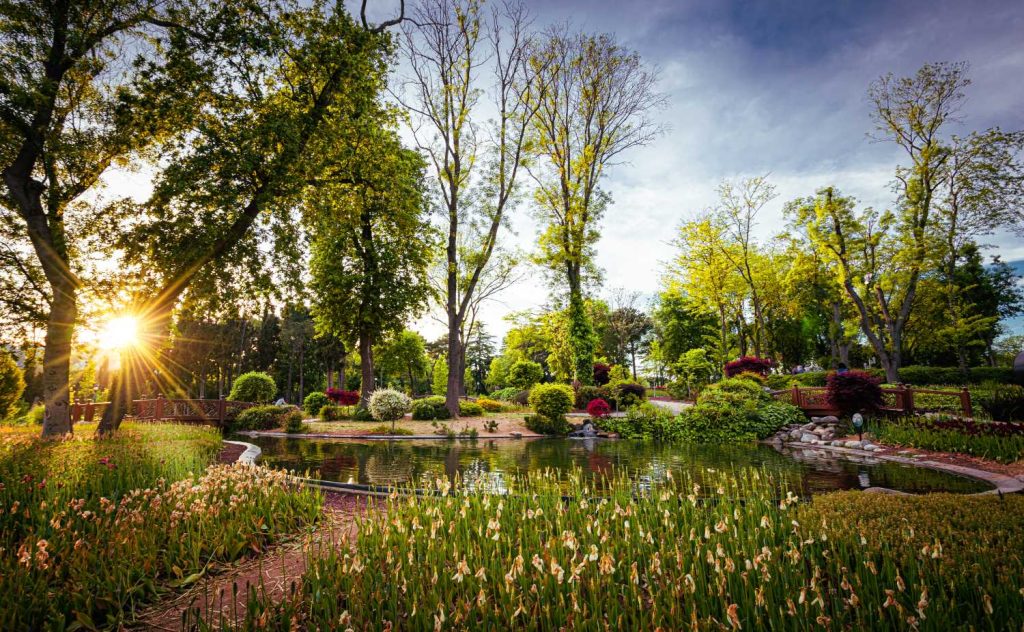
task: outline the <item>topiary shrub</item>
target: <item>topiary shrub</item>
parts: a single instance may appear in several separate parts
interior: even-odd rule
[[[646,398],[646,388],[641,384],[634,382],[622,382],[617,387],[617,395],[618,403],[620,408],[628,408],[644,402]]]
[[[331,388],[326,391],[326,395],[331,401],[340,406],[354,406],[358,404],[360,399],[360,395],[357,391],[338,389],[340,388]]]
[[[588,415],[595,419],[601,419],[610,415],[611,411],[611,408],[605,400],[599,398],[591,400],[587,405],[586,408]]]
[[[491,397],[497,400],[506,401],[511,401],[521,390],[514,387],[508,387],[492,392]]]
[[[323,421],[337,421],[346,420],[350,418],[352,410],[351,407],[347,407],[331,405],[325,405],[318,411],[318,417]]]
[[[993,420],[1010,422],[1017,421],[1024,421],[1024,387],[1014,384],[994,384],[985,386],[992,391],[978,399],[978,403],[987,414],[991,416]]]
[[[608,384],[611,378],[610,374],[611,366],[605,363],[599,362],[593,364],[593,380],[595,385],[600,386]]]
[[[758,403],[766,403],[772,401],[772,396],[754,381],[737,378],[726,378],[707,387],[698,397],[697,403],[711,400],[723,393],[735,394]]]
[[[768,374],[772,366],[772,361],[768,358],[760,358],[753,356],[744,356],[728,363],[724,366],[724,370],[727,377],[734,377],[743,372],[750,372],[757,373],[763,376]]]
[[[239,412],[234,419],[227,422],[226,429],[232,432],[241,431],[252,431],[269,430],[283,426],[288,415],[293,412],[298,412],[297,408],[289,405],[281,406],[271,405],[267,406],[259,406],[248,408]]]
[[[508,373],[508,380],[511,385],[521,390],[525,390],[529,389],[534,385],[540,382],[543,377],[543,369],[540,364],[531,361],[521,360],[512,365]]]
[[[24,379],[23,372],[17,365],[12,355],[4,349],[0,347],[0,420],[5,420],[15,412],[17,403],[21,397],[26,385]]]
[[[303,404],[303,410],[308,414],[312,416],[317,416],[324,407],[330,405],[331,401],[325,393],[317,392],[313,392],[305,397]]]
[[[445,405],[445,398],[441,396],[433,396],[416,400],[411,403],[412,419],[417,420],[427,421],[434,420],[445,420],[450,418],[450,414]]]
[[[476,400],[476,404],[480,406],[483,411],[491,413],[503,412],[506,407],[500,402],[489,398],[481,397]]]
[[[484,409],[477,403],[470,401],[460,400],[459,405],[459,412],[460,416],[471,417],[476,417],[484,415]]]
[[[533,421],[535,427],[530,426],[531,421],[527,417],[527,424],[530,429],[545,434],[564,434],[568,431],[569,425],[564,416],[572,410],[575,394],[571,387],[563,384],[553,384],[539,384],[530,391],[528,400],[531,408],[538,414],[533,417],[539,417],[543,419]],[[551,432],[541,432],[540,427],[547,427]]]
[[[272,376],[262,372],[249,372],[240,375],[235,379],[228,400],[257,403],[265,403],[271,401],[278,390]]]
[[[883,405],[883,395],[880,385],[882,380],[863,371],[853,370],[845,373],[833,373],[828,376],[826,386],[826,399],[831,407],[838,409],[842,415],[851,415],[859,412],[868,413],[876,411]]]
[[[755,383],[762,387],[766,385],[767,381],[766,377],[761,374],[749,371],[745,371],[736,375],[734,379],[744,379]]]
[[[285,432],[290,434],[301,433],[304,429],[304,415],[298,410],[294,410],[285,415],[284,428]]]
[[[399,391],[392,389],[377,389],[371,395],[368,408],[374,420],[381,421],[394,421],[402,417],[409,411],[411,404],[410,398]]]

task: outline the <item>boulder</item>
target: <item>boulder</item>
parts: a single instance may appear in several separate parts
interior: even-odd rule
[[[801,435],[799,440],[804,443],[813,443],[818,441],[819,437],[816,435],[808,432]]]
[[[862,441],[851,440],[845,442],[845,447],[850,448],[857,449],[861,449],[864,445]]]

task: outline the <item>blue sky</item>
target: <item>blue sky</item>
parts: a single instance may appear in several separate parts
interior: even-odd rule
[[[715,203],[715,188],[721,180],[768,173],[780,196],[764,211],[759,231],[766,238],[780,229],[782,204],[828,184],[856,197],[864,206],[885,207],[894,201],[890,183],[895,166],[904,158],[895,146],[872,141],[867,135],[872,129],[866,93],[869,83],[885,73],[910,74],[927,61],[965,61],[970,64],[971,85],[960,123],[949,128],[954,134],[998,125],[1005,129],[1024,129],[1024,2],[911,1],[903,2],[801,0],[778,2],[556,0],[529,3],[539,25],[566,20],[585,30],[611,32],[661,70],[661,89],[668,97],[668,107],[658,115],[672,130],[649,147],[633,150],[609,175],[604,185],[615,201],[605,216],[597,263],[605,270],[605,288],[629,287],[651,295],[658,290],[659,264],[671,258],[671,229],[682,220]],[[500,335],[506,328],[500,320],[505,311],[544,304],[548,292],[539,282],[525,282],[509,291],[483,315],[491,330]],[[998,234],[987,240],[1005,260],[1024,259],[1024,245],[1011,234]],[[531,216],[524,212],[515,220],[516,240],[528,249],[537,233]],[[432,334],[435,326],[423,321],[420,326]]]

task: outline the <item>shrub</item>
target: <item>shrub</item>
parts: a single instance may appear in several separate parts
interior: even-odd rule
[[[375,435],[409,436],[414,434],[413,431],[407,428],[393,428],[383,424],[382,424],[370,429],[369,434]]]
[[[765,423],[768,424],[777,430],[791,424],[802,424],[807,422],[807,416],[800,408],[788,403],[778,401],[774,401],[759,407],[759,413]]]
[[[283,426],[288,415],[292,412],[297,410],[294,406],[286,405],[282,406],[268,405],[248,408],[238,413],[232,421],[228,422],[227,429],[231,431],[252,431],[267,430]]]
[[[749,380],[737,378],[726,378],[707,387],[697,399],[698,403],[713,400],[723,393],[738,395],[745,399],[749,399],[759,403],[766,403],[773,401],[771,395],[757,384]]]
[[[570,386],[562,384],[541,384],[534,387],[529,393],[529,405],[539,416],[545,418],[550,427],[560,431],[546,434],[565,434],[561,431],[569,425],[565,420],[565,415],[572,409],[574,398],[574,393]]]
[[[324,421],[337,421],[346,420],[350,418],[352,412],[351,407],[347,407],[331,405],[322,406],[317,416]]]
[[[524,407],[529,405],[529,397],[532,390],[526,389],[528,390],[520,390],[511,398],[511,402],[520,406],[524,406]]]
[[[646,403],[632,408],[627,411],[625,417],[608,417],[596,420],[596,425],[602,430],[618,434],[620,438],[629,439],[648,439],[663,442],[671,442],[679,440],[682,435],[682,427],[676,415],[667,410],[652,404]]]
[[[413,401],[411,405],[412,415],[412,419],[417,420],[427,421],[434,420],[445,420],[450,418],[450,414],[445,405],[445,398],[441,396],[432,396]]]
[[[715,365],[708,359],[706,350],[699,348],[686,351],[678,362],[673,365],[673,370],[678,377],[677,381],[670,384],[669,389],[673,397],[677,399],[693,399],[711,380],[715,372]]]
[[[543,377],[543,370],[540,364],[530,361],[522,360],[512,365],[508,374],[508,380],[511,385],[522,390],[530,389],[533,385],[539,383]]]
[[[483,411],[494,413],[505,411],[505,406],[500,402],[489,398],[481,397],[476,400],[476,404],[480,406]]]
[[[597,399],[603,399],[610,407],[614,408],[617,402],[617,399],[612,389],[607,386],[588,386],[584,385],[576,389],[576,397],[575,404],[577,409],[586,409],[590,402]]]
[[[21,419],[21,423],[28,424],[42,425],[44,420],[45,412],[45,405],[40,404],[30,408]]]
[[[606,417],[611,414],[611,409],[608,403],[602,399],[598,398],[590,401],[586,407],[587,412],[592,418],[599,419]]]
[[[14,413],[17,403],[20,399],[25,388],[25,383],[22,370],[17,366],[12,355],[4,349],[0,347],[0,420],[3,420]]]
[[[851,415],[858,412],[873,412],[879,409],[883,402],[880,384],[882,380],[863,371],[854,370],[843,373],[833,373],[828,376],[827,383],[826,398],[830,405],[838,410],[844,415]]]
[[[595,385],[600,386],[606,385],[610,380],[610,376],[611,366],[605,363],[598,362],[593,364],[593,381]]]
[[[912,417],[885,421],[874,431],[878,440],[890,444],[947,452],[954,452],[973,455],[1006,463],[1013,463],[1024,458],[1024,424],[999,422],[978,422],[973,420],[950,417]]]
[[[304,428],[304,415],[298,410],[293,410],[285,416],[284,426],[285,432],[291,434],[303,432]]]
[[[392,389],[377,389],[371,395],[369,403],[369,411],[373,418],[378,421],[394,421],[402,417],[409,410],[411,403],[410,398],[403,393]]]
[[[491,395],[494,399],[504,401],[511,401],[521,390],[514,387],[508,387],[495,391]]]
[[[557,419],[552,419],[539,415],[527,415],[524,419],[526,427],[532,431],[539,434],[560,436],[566,434],[571,430],[571,426],[564,416]]]
[[[727,377],[734,377],[743,372],[753,372],[762,375],[767,375],[772,367],[772,361],[768,358],[760,358],[753,356],[744,356],[728,363],[724,366],[724,370]]]
[[[471,401],[461,400],[459,403],[459,416],[474,417],[482,416],[485,410],[477,403]]]
[[[337,405],[342,406],[353,406],[359,403],[360,399],[360,395],[357,391],[338,389],[340,388],[330,388],[325,393],[328,398]]]
[[[325,405],[326,407],[332,402],[325,393],[317,392],[313,392],[305,397],[303,404],[303,410],[308,414],[312,416],[318,415]]]
[[[646,398],[646,388],[641,384],[634,382],[624,382],[617,385],[618,403],[620,408],[628,408],[642,403]]]
[[[978,399],[979,406],[995,420],[1002,421],[1024,421],[1024,387],[1014,384],[996,384],[990,386],[991,391]]]
[[[755,383],[762,387],[766,386],[767,380],[764,375],[750,371],[745,371],[736,375],[735,378],[747,380]]]
[[[238,376],[235,380],[229,395],[228,400],[258,403],[270,402],[278,390],[272,376],[262,372],[249,372]]]
[[[361,406],[357,406],[353,411],[351,416],[352,420],[361,422],[366,421],[374,421],[375,419],[368,407]]]

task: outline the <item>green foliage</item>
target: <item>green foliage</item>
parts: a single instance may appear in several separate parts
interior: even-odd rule
[[[892,419],[881,422],[873,431],[877,439],[886,444],[911,447],[942,452],[951,452],[971,455],[1004,463],[1014,463],[1024,459],[1024,433],[1006,434],[985,433],[974,430],[966,431],[956,428],[958,423],[945,423],[942,418],[935,419],[915,417],[906,419]],[[987,422],[978,422],[977,426],[982,426]]]
[[[494,399],[505,401],[512,401],[515,396],[521,391],[515,387],[508,387],[496,391],[491,394]]]
[[[749,380],[738,378],[726,378],[711,385],[703,391],[697,402],[711,401],[720,398],[722,394],[734,394],[759,404],[773,401],[772,396],[768,393],[758,384]]]
[[[297,410],[294,406],[286,405],[280,406],[268,405],[248,408],[238,413],[235,418],[227,423],[228,432],[270,430],[284,425],[289,415]]]
[[[450,413],[445,405],[445,398],[441,396],[434,396],[412,401],[411,409],[413,420],[446,420],[450,418]]]
[[[511,386],[521,390],[528,390],[543,379],[543,369],[539,363],[526,360],[521,360],[512,365],[508,372],[508,381]]]
[[[370,429],[369,434],[376,435],[406,436],[410,436],[414,434],[413,431],[407,428],[397,427],[395,428],[382,424]]]
[[[571,431],[571,426],[564,416],[554,419],[544,416],[535,414],[525,416],[524,419],[525,424],[528,429],[539,434],[557,436],[561,436],[566,434]]]
[[[368,407],[358,406],[354,408],[351,416],[351,420],[363,422],[374,421],[375,419]]]
[[[323,408],[331,404],[330,400],[324,392],[314,391],[306,396],[303,403],[303,410],[308,414],[312,416],[318,416]]]
[[[0,599],[0,628],[7,630],[119,629],[127,625],[138,609],[170,587],[186,588],[201,579],[206,572],[259,552],[317,520],[323,500],[319,492],[303,486],[286,472],[241,465],[212,465],[222,444],[217,429],[173,424],[139,424],[126,421],[113,438],[91,439],[89,431],[79,431],[75,441],[41,441],[35,428],[0,431],[0,480],[6,482],[0,496],[3,507],[19,506],[21,510],[0,513]]]
[[[578,409],[585,409],[590,402],[596,399],[604,399],[614,410],[617,406],[618,400],[618,392],[606,385],[604,386],[580,386],[577,390],[575,404]]]
[[[1000,421],[1024,421],[1024,386],[1013,384],[997,384],[990,387],[989,391],[985,396],[978,398],[978,403],[992,419]]]
[[[488,373],[486,380],[486,386],[491,390],[493,396],[493,391],[506,390],[509,388],[508,377],[508,371],[515,362],[515,358],[510,355],[505,354],[493,358],[489,364]]]
[[[646,400],[646,387],[640,383],[634,382],[612,382],[614,385],[613,390],[616,394],[615,400],[618,402],[618,407],[623,409],[638,405]]]
[[[672,369],[677,378],[670,386],[670,391],[675,398],[691,400],[695,398],[702,389],[708,384],[717,372],[717,367],[708,357],[706,349],[696,348],[687,351],[682,354],[678,361],[672,364]]]
[[[465,400],[460,400],[459,405],[459,416],[474,417],[482,416],[484,413],[482,406],[474,402]]]
[[[506,406],[500,402],[493,399],[481,397],[476,400],[476,404],[480,406],[483,411],[490,413],[497,413],[506,411]]]
[[[284,427],[285,432],[291,434],[299,433],[303,432],[305,428],[304,421],[304,415],[298,410],[293,410],[285,416]]]
[[[25,383],[22,370],[18,367],[10,353],[4,349],[0,347],[0,421],[6,420],[14,411],[19,400],[25,388]]]
[[[536,385],[530,392],[528,401],[531,408],[539,415],[553,421],[563,419],[566,414],[572,410],[575,398],[575,394],[572,388],[564,384],[550,383]]]
[[[432,375],[431,392],[435,395],[444,397],[447,391],[448,371],[448,366],[447,361],[443,359],[439,359],[434,364]]]
[[[403,417],[410,407],[412,401],[403,393],[390,389],[377,389],[372,393],[369,403],[369,409],[373,418],[378,421],[394,421]]]
[[[775,429],[779,429],[791,424],[802,424],[807,423],[807,416],[800,408],[788,403],[778,401],[774,401],[764,405],[759,408],[759,415],[766,424]]]
[[[352,417],[353,413],[353,407],[330,405],[325,405],[319,410],[318,417],[323,421],[337,421],[346,420]]]
[[[277,392],[277,387],[272,377],[266,373],[254,371],[239,375],[235,380],[229,395],[228,399],[234,401],[261,403],[269,402]]]
[[[617,433],[622,439],[647,439],[666,443],[680,440],[682,436],[682,426],[678,416],[665,409],[653,404],[645,403],[627,410],[625,417],[608,417],[597,420],[597,426],[604,431]]]
[[[749,441],[768,437],[791,419],[804,418],[800,410],[778,403],[755,382],[740,378],[727,378],[706,388],[698,397],[696,405],[683,411],[679,417],[681,424],[680,436],[688,441],[716,443]]]

